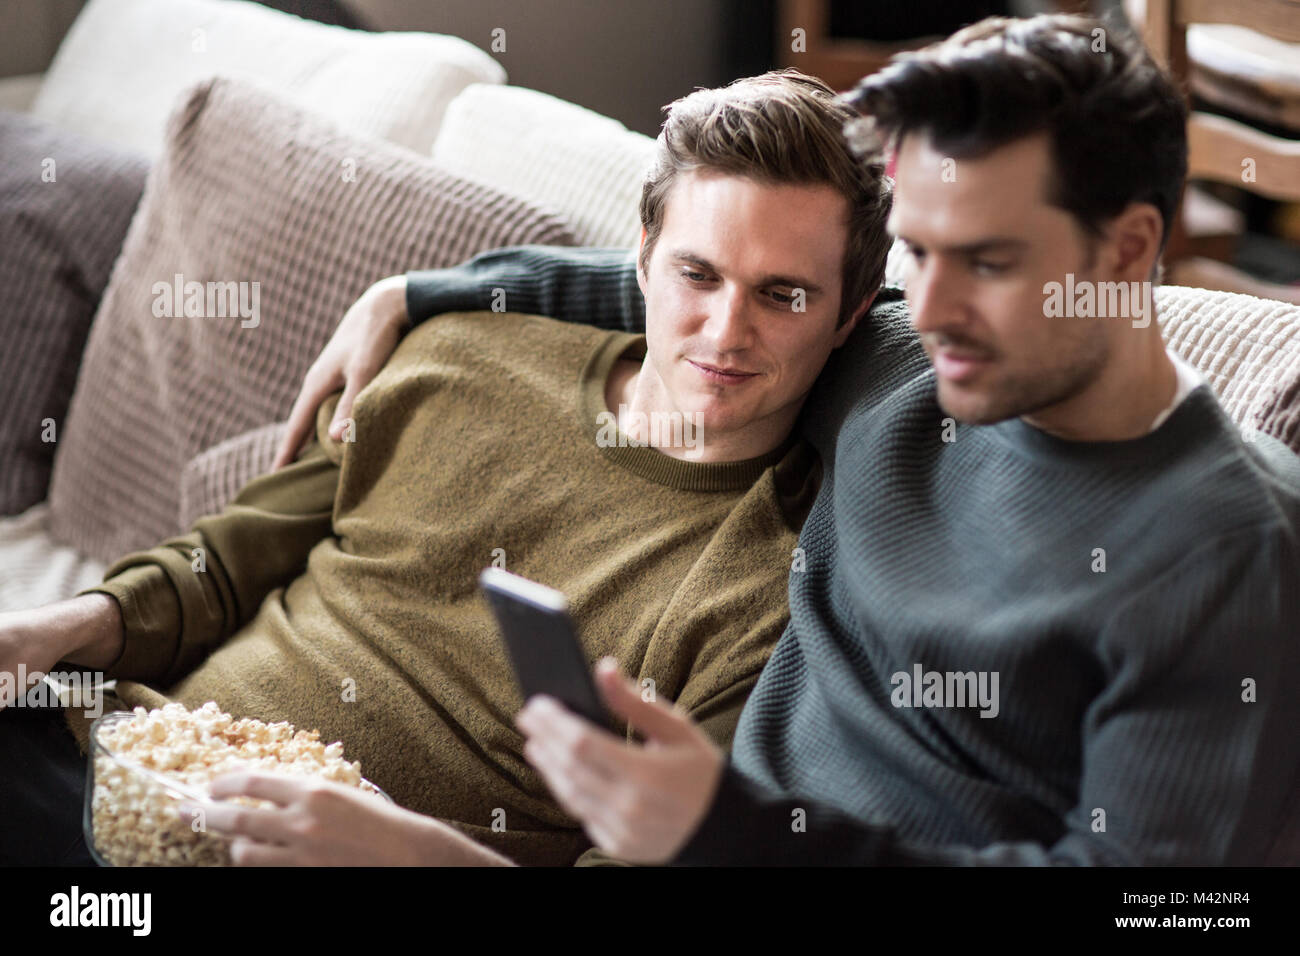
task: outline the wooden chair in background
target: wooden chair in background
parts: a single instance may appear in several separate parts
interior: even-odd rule
[[[1265,39],[1300,44],[1300,0],[1147,0],[1140,20],[1143,37],[1156,59],[1166,66],[1186,91],[1197,93],[1202,99],[1268,126],[1300,137],[1300,46],[1294,51]],[[1241,121],[1197,110],[1188,118],[1189,180],[1218,182],[1281,201],[1300,203],[1300,141],[1273,135]],[[1193,227],[1198,199],[1190,184],[1182,212],[1171,233],[1165,256],[1166,282],[1236,292],[1300,303],[1300,288],[1257,280],[1225,263],[1222,247],[1210,256]],[[1188,54],[1187,31],[1192,24],[1222,24],[1245,29],[1216,33],[1214,63],[1198,62]],[[1261,73],[1271,55],[1275,68]]]

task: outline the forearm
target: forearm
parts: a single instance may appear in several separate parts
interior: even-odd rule
[[[154,548],[125,555],[107,569],[103,583],[83,590],[83,595],[102,594],[120,606],[124,637],[120,654],[105,671],[108,677],[167,683],[187,673],[256,613],[267,593],[301,573],[312,547],[332,531],[332,512],[340,467],[317,442],[290,466],[262,476],[247,484],[223,513],[199,518],[189,533],[166,540]]]
[[[520,246],[486,252],[454,268],[407,272],[405,289],[406,311],[411,327],[435,315],[452,311],[504,311],[541,315],[605,328],[639,332],[644,330],[644,301],[637,283],[633,251],[626,249],[609,249]]]
[[[408,281],[406,273],[385,278],[374,284],[363,293],[363,299],[368,298],[372,306],[372,314],[378,317],[387,325],[393,325],[404,331],[411,327],[407,309]]]
[[[413,835],[413,841],[417,847],[417,854],[420,864],[430,866],[459,866],[463,867],[500,866],[518,866],[508,858],[486,847],[442,821],[427,817],[421,817],[419,829]]]
[[[26,626],[49,642],[61,661],[90,670],[106,670],[121,656],[124,642],[124,627],[119,605],[111,596],[98,593],[78,596],[26,612]]]

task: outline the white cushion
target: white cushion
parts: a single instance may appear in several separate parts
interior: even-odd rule
[[[424,154],[430,151],[448,104],[467,84],[505,82],[505,70],[483,51],[456,37],[418,33],[367,33],[308,21],[242,0],[90,0],[57,51],[31,112],[79,133],[118,143],[155,158],[161,152],[165,120],[181,90],[214,74],[239,77],[269,87],[304,108],[329,117],[350,131],[383,138]]]
[[[520,87],[475,85],[467,88],[451,103],[433,151],[434,161],[453,172],[558,212],[570,223],[580,245],[633,247],[639,239],[640,223],[638,211],[642,181],[653,156],[655,140],[627,129],[615,120],[549,95]]]
[[[27,609],[66,599],[85,589],[101,582],[106,565],[54,540],[48,530],[49,503],[42,502],[17,515],[0,518],[0,612]]]
[[[1261,427],[1260,417],[1269,413],[1278,395],[1300,372],[1300,306],[1241,294],[1176,286],[1160,286],[1154,292],[1156,313],[1167,344],[1204,374],[1226,411],[1240,426]],[[1272,408],[1274,414],[1284,410]]]

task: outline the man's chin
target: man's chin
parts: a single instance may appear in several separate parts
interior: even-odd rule
[[[974,425],[985,425],[992,424],[1017,416],[1019,412],[1004,402],[999,402],[996,397],[948,385],[940,379],[937,392],[937,401],[944,414],[963,424]]]

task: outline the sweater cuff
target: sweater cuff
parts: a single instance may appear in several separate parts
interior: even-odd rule
[[[484,308],[480,301],[482,293],[482,280],[477,274],[465,269],[439,269],[415,270],[406,272],[406,297],[407,331],[435,315],[456,311],[476,311]]]
[[[762,840],[761,833],[767,828],[756,795],[728,757],[717,791],[707,814],[691,838],[670,863],[675,866],[728,865],[752,865],[761,861],[762,852],[754,846],[755,840]]]
[[[77,594],[104,593],[118,601],[123,618],[124,640],[122,652],[114,663],[104,670],[104,679],[150,680],[159,678],[169,670],[177,655],[180,632],[180,603],[168,574],[159,565],[139,565],[120,572],[97,586],[85,589]]]
[[[711,808],[696,833],[672,861],[672,865],[772,866],[779,865],[898,865],[921,861],[920,857],[911,860],[898,853],[893,833],[887,828],[862,822],[806,799],[774,795],[735,769],[729,758]]]

